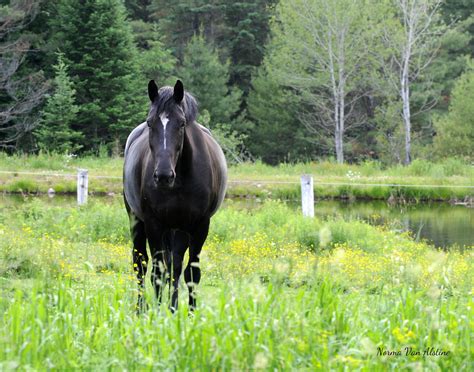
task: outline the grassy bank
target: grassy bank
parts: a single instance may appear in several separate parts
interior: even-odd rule
[[[154,369],[175,368],[181,370],[238,369],[300,369],[317,370],[362,368],[369,370],[415,368],[460,370],[469,368],[471,357],[473,255],[471,250],[441,252],[408,236],[355,221],[304,219],[297,213],[279,202],[266,202],[257,210],[247,211],[229,205],[215,216],[201,259],[203,275],[199,292],[198,309],[194,317],[188,317],[183,296],[179,313],[171,315],[163,304],[159,312],[154,305],[142,318],[134,315],[136,290],[131,271],[127,218],[119,199],[111,202],[95,202],[80,208],[73,206],[54,206],[35,200],[24,205],[2,208],[0,216],[0,369],[20,368],[25,369]],[[442,356],[422,355],[430,347],[450,353]],[[401,351],[401,356],[382,355],[384,351]],[[152,291],[147,280],[147,296],[152,304]]]
[[[229,170],[228,196],[291,199],[300,199],[299,177],[303,174],[312,174],[314,178],[314,190],[317,198],[343,198],[417,201],[430,200],[462,200],[473,196],[474,189],[459,186],[473,186],[474,168],[454,159],[448,159],[443,163],[435,164],[418,160],[408,167],[398,166],[385,169],[379,163],[369,162],[359,165],[340,165],[329,162],[312,163],[291,165],[285,164],[275,167],[268,166],[260,163],[231,166]],[[20,156],[7,156],[3,154],[0,158],[0,192],[45,193],[51,187],[58,193],[76,193],[76,168],[84,168],[89,170],[89,192],[94,193],[122,193],[121,177],[123,158],[78,158],[56,155]]]

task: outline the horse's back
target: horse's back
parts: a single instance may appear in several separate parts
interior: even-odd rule
[[[130,146],[134,143],[136,139],[142,135],[147,127],[146,121],[134,128],[128,137],[126,143],[124,154],[125,159],[126,161],[127,156]]]

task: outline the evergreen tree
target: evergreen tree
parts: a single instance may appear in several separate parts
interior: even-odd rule
[[[64,53],[77,91],[77,99],[80,109],[75,129],[80,130],[88,140],[85,149],[97,151],[101,144],[113,145],[116,152],[122,148],[129,131],[143,119],[146,113],[146,97],[145,82],[139,79],[137,52],[133,42],[131,29],[125,18],[125,9],[121,0],[85,0],[78,2],[74,0],[61,0],[56,6],[57,15],[51,22],[56,44]]]
[[[156,23],[146,23],[142,21],[135,21],[131,24],[134,30],[135,38],[138,48],[138,63],[140,72],[146,82],[152,79],[162,83],[165,81],[174,82],[174,72],[176,64],[176,59],[172,54],[170,50],[166,48],[161,40],[159,31],[157,27]]]
[[[150,14],[149,8],[153,0],[125,0],[125,6],[132,19],[139,20],[145,22],[149,22]]]
[[[438,156],[442,157],[451,156],[456,156],[461,157],[470,162],[474,161],[474,64],[471,63],[468,71],[460,77],[455,86],[452,93],[452,99],[449,108],[449,114],[435,121],[435,126],[437,133],[435,140],[435,150]]]
[[[164,37],[164,41],[173,51],[178,58],[182,60],[185,46],[195,34],[202,33],[205,39],[218,49],[221,62],[230,59],[229,71],[230,75],[230,84],[239,88],[245,94],[242,109],[246,106],[245,98],[248,93],[252,73],[262,60],[264,52],[264,46],[269,30],[269,23],[272,7],[277,0],[243,0],[239,1],[223,0],[206,1],[202,0],[179,0],[171,3],[165,0],[153,0],[150,8],[153,12],[153,17],[158,23]]]
[[[149,48],[140,51],[138,62],[141,75],[144,76],[144,80],[155,80],[159,82],[170,81],[175,81],[172,77],[175,68],[176,60],[172,55],[159,40],[148,41]]]
[[[82,137],[80,133],[72,129],[72,125],[77,119],[77,115],[79,108],[75,103],[75,90],[71,81],[67,73],[67,67],[63,59],[63,55],[58,53],[58,60],[54,68],[56,75],[54,79],[54,93],[47,100],[46,105],[42,113],[42,117],[40,121],[40,125],[35,134],[39,144],[40,149],[59,153],[74,152],[83,147],[79,144]]]
[[[441,13],[446,24],[450,25],[454,23],[458,27],[462,29],[462,31],[468,35],[469,41],[467,48],[464,52],[474,58],[474,17],[472,0],[446,0],[441,3]]]
[[[193,93],[200,105],[200,110],[207,110],[210,115],[210,120],[211,126],[217,124],[228,124],[234,119],[240,104],[241,92],[237,89],[228,88],[229,74],[229,62],[222,64],[219,60],[218,54],[210,44],[206,43],[203,36],[194,36],[188,44],[184,52],[184,58],[182,66],[178,70],[179,75],[185,85],[186,89]]]
[[[310,151],[310,143],[304,139],[303,128],[298,121],[302,106],[296,94],[290,90],[281,86],[275,76],[271,64],[265,61],[259,69],[252,81],[252,89],[249,94],[248,101],[248,109],[251,119],[255,124],[246,142],[252,155],[269,164],[277,164],[281,162],[293,162],[299,160],[306,160],[312,157]]]
[[[228,4],[225,8],[225,37],[223,41],[223,46],[229,50],[229,55],[232,61],[230,69],[230,81],[242,90],[245,97],[249,93],[251,77],[256,67],[260,65],[263,59],[265,42],[266,42],[269,30],[269,23],[272,7],[277,2],[274,0],[255,0],[253,1],[223,1]]]
[[[221,0],[179,0],[171,2],[167,0],[153,0],[149,8],[153,13],[153,17],[159,24],[160,29],[164,36],[166,45],[170,47],[175,55],[182,61],[185,48],[187,44],[195,34],[202,33],[204,37],[223,52],[226,53],[223,49],[221,43],[224,38],[224,21],[226,4]],[[221,56],[227,59],[227,53]]]
[[[139,70],[145,81],[153,79],[161,83],[165,81],[174,82],[174,72],[176,63],[176,59],[172,54],[171,50],[167,48],[162,41],[163,36],[158,27],[158,23],[150,19],[150,14],[149,7],[153,0],[126,0],[125,4],[132,19],[130,22],[138,52],[138,64]]]

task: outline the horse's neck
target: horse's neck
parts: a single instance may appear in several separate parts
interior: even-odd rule
[[[183,146],[182,152],[178,161],[176,169],[177,173],[186,173],[193,163],[193,156],[195,155],[196,139],[197,135],[192,135],[192,133],[197,127],[197,123],[190,124],[196,127],[194,128],[187,128],[184,135]]]

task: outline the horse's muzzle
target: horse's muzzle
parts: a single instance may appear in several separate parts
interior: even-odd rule
[[[155,171],[153,175],[154,179],[155,185],[159,187],[166,187],[170,188],[173,187],[176,176],[175,172],[172,170],[168,170],[164,171]]]

